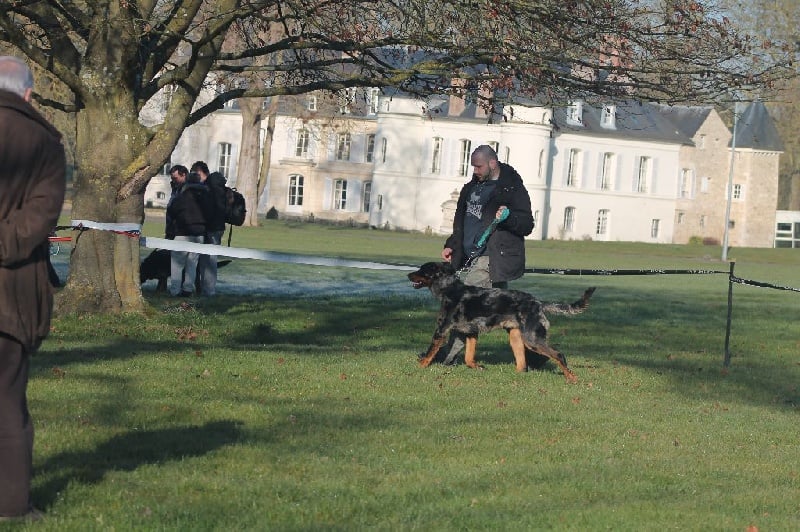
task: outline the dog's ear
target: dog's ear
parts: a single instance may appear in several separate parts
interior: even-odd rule
[[[443,262],[442,264],[442,268],[441,268],[443,273],[449,275],[455,275],[456,271],[452,264],[448,262]]]

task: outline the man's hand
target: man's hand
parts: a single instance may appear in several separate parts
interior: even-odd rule
[[[445,247],[442,251],[441,255],[442,259],[446,262],[451,262],[453,250],[449,247]]]

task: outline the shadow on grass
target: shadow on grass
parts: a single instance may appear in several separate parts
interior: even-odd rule
[[[48,479],[42,484],[33,488],[33,499],[41,506],[46,508],[52,505],[58,496],[70,483],[93,484],[100,483],[110,471],[132,471],[142,466],[182,460],[188,457],[198,457],[241,440],[241,422],[230,420],[209,422],[203,425],[147,430],[130,431],[113,437],[91,450],[64,452],[50,458],[36,470],[36,476]]]

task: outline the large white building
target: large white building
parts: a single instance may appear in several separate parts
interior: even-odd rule
[[[260,213],[271,209],[280,216],[363,224],[384,228],[449,234],[458,189],[472,176],[468,156],[480,143],[494,146],[501,161],[512,165],[521,175],[531,197],[537,227],[529,238],[685,243],[691,240],[721,242],[724,231],[728,183],[733,176],[729,242],[731,246],[770,247],[775,244],[779,140],[761,103],[754,104],[744,113],[749,125],[737,132],[736,157],[731,158],[731,133],[711,108],[661,106],[627,100],[594,107],[580,101],[555,109],[524,102],[487,115],[485,109],[456,98],[432,97],[425,101],[401,95],[369,90],[349,92],[345,101],[325,108],[319,95],[302,96],[282,105],[277,117],[267,187],[259,203]],[[186,164],[205,159],[213,170],[220,170],[235,187],[241,117],[234,103],[185,130],[170,163]],[[168,196],[168,176],[155,177],[146,191],[146,203],[162,206]]]

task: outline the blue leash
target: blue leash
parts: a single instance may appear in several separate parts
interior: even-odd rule
[[[468,270],[474,260],[479,256],[487,241],[498,224],[507,219],[510,213],[509,208],[504,208],[501,212],[499,217],[495,217],[489,225],[484,231],[476,244],[474,249],[470,254],[467,259],[464,266],[458,271],[461,272]]]

